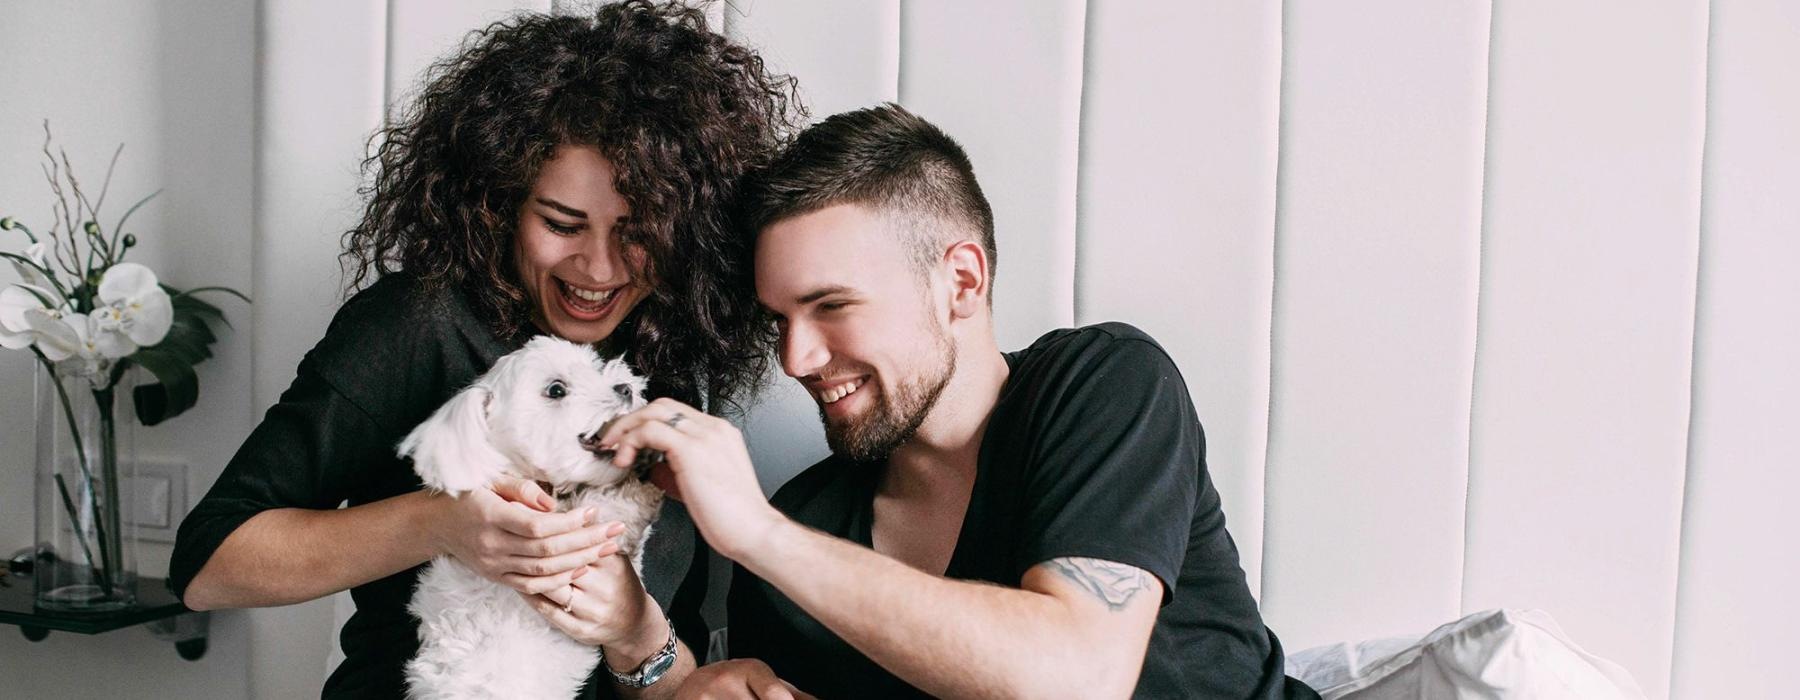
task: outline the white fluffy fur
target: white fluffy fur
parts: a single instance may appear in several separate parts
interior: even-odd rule
[[[643,405],[644,382],[621,361],[602,361],[589,347],[541,336],[496,362],[491,370],[444,405],[402,441],[399,454],[410,457],[426,486],[455,496],[485,486],[504,474],[550,483],[562,511],[596,507],[599,522],[623,521],[627,528],[620,538],[623,552],[641,574],[641,550],[664,494],[589,450],[582,438],[594,436],[606,422]],[[408,610],[420,620],[421,650],[407,665],[408,698],[572,698],[598,663],[597,650],[571,639],[530,607],[517,591],[484,578],[451,557],[437,557],[422,574]],[[567,396],[549,399],[550,384],[562,383]]]

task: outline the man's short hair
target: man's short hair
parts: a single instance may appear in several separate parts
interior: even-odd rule
[[[934,125],[897,105],[888,104],[837,114],[803,131],[788,148],[749,180],[745,190],[744,223],[753,236],[778,221],[841,204],[860,204],[884,214],[905,234],[915,269],[922,274],[938,262],[946,245],[971,238],[979,242],[988,257],[990,284],[997,263],[992,212],[962,146]]]

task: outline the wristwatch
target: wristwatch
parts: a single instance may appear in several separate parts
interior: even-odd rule
[[[645,688],[659,681],[674,665],[677,658],[677,640],[672,623],[665,613],[665,620],[669,626],[669,637],[662,649],[648,657],[633,671],[626,673],[615,672],[606,662],[603,648],[600,651],[600,664],[612,677],[617,684],[630,688]]]

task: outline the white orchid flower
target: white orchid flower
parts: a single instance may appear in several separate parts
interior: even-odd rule
[[[101,354],[99,345],[95,342],[98,335],[95,321],[90,315],[50,309],[36,308],[25,312],[26,320],[36,335],[35,345],[49,361],[56,363],[80,362],[80,367],[72,371],[77,376],[96,377],[106,371],[112,361]]]
[[[8,349],[22,349],[34,342],[37,336],[26,321],[25,315],[28,310],[46,308],[41,300],[22,285],[13,284],[0,291],[0,347]],[[46,298],[55,298],[46,294]]]
[[[130,355],[143,346],[153,346],[162,341],[171,327],[173,318],[172,300],[160,286],[155,275],[148,267],[135,263],[120,263],[108,269],[98,288],[98,303],[90,318],[92,334],[91,341],[102,356],[115,359]]]
[[[26,322],[36,334],[36,345],[48,360],[59,363],[72,359],[81,360],[84,366],[80,373],[84,375],[94,374],[102,364],[102,357],[94,340],[96,334],[93,320],[86,314],[66,312],[41,308],[27,309],[24,314]]]
[[[31,286],[41,288],[51,286],[41,271],[16,260],[10,260],[12,265],[24,283]],[[23,256],[33,262],[39,268],[48,270],[47,245],[42,241],[29,245],[23,252]]]

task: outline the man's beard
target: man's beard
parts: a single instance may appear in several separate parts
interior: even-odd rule
[[[911,439],[934,407],[956,370],[956,355],[954,346],[945,333],[938,331],[936,335],[941,356],[938,374],[923,376],[899,386],[891,393],[884,391],[865,416],[847,418],[840,422],[833,422],[827,417],[823,405],[820,410],[828,445],[832,452],[858,462],[886,461],[898,447]]]

